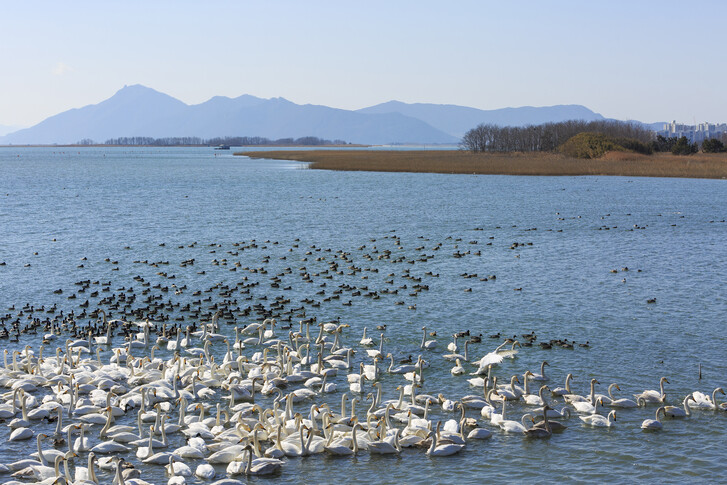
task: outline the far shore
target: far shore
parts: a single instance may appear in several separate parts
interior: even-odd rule
[[[623,152],[610,152],[598,159],[577,159],[554,153],[473,153],[459,150],[282,150],[278,151],[257,151],[235,152],[234,155],[260,158],[309,162],[312,169],[351,171],[405,172],[428,173],[513,175],[576,176],[583,175],[727,179],[727,153],[707,154],[700,153],[688,156],[680,156],[664,153],[645,155]]]
[[[118,147],[159,148],[216,148],[220,145],[186,145],[182,144],[178,145],[126,145],[96,144],[80,145],[76,144],[60,145],[62,144],[54,145],[33,144],[29,145],[0,145],[0,148],[113,148]],[[343,148],[347,147],[360,148],[366,148],[372,145],[349,144],[311,145],[286,145],[272,144],[270,145],[254,145],[254,148],[304,148],[308,147],[313,148]]]

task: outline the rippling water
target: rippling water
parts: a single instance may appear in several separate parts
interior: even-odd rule
[[[91,302],[130,286],[141,289],[133,277],[139,275],[154,285],[189,287],[180,294],[164,293],[163,298],[184,304],[199,299],[191,294],[216,284],[259,281],[250,302],[237,295],[239,308],[283,296],[296,308],[305,297],[320,301],[342,283],[373,289],[408,287],[375,300],[344,291],[340,298],[306,310],[321,321],[339,318],[352,326],[344,332],[344,343],[357,347],[364,325],[376,339],[375,325],[388,324],[384,349],[399,358],[418,355],[422,325],[437,331],[438,350],[422,352],[432,366],[425,372],[424,392],[455,398],[474,393],[463,377],[451,378],[451,364],[441,358],[453,332],[467,330],[484,336],[482,343],[470,345],[470,357],[479,358],[501,342],[486,336],[499,332],[505,337],[536,331],[539,342],[562,337],[590,343],[591,348],[560,349],[523,348],[515,359],[500,366],[495,373],[503,380],[549,361],[550,386],[560,385],[568,371],[576,374],[575,391],[585,395],[591,377],[599,379],[601,393],[612,381],[620,384],[619,398],[657,387],[660,376],[668,376],[668,402],[676,405],[692,390],[708,391],[727,384],[724,325],[727,309],[724,292],[727,269],[727,186],[724,181],[606,177],[527,177],[313,171],[298,163],[249,160],[206,149],[0,149],[0,263],[0,314],[14,314],[26,303],[78,312],[82,300],[67,300],[77,280],[111,281],[110,289]],[[351,480],[381,483],[515,481],[552,479],[614,481],[637,480],[683,481],[701,477],[721,477],[727,415],[699,411],[691,418],[666,422],[661,433],[643,433],[638,426],[655,408],[619,411],[615,429],[586,429],[574,415],[566,432],[542,442],[496,432],[491,440],[469,443],[463,453],[450,458],[427,458],[421,450],[406,450],[397,458],[362,455],[352,460],[318,456],[288,460],[277,481],[315,483]],[[315,276],[313,285],[300,280],[302,266],[311,274],[325,270],[341,249],[363,270],[351,275],[346,262],[338,259],[344,273],[329,281]],[[7,444],[0,453],[0,464],[26,456],[34,441]],[[384,399],[392,399],[402,378],[383,374]],[[0,341],[10,351],[30,343],[37,350],[40,336],[24,335],[19,343]],[[155,483],[167,483],[161,467],[147,466],[143,477]],[[337,376],[339,391],[322,399],[338,409],[346,377]],[[410,297],[413,281],[403,278],[407,270],[430,289]],[[292,267],[279,288],[270,288],[270,277]],[[528,409],[514,404],[507,412],[517,418]],[[158,269],[135,261],[169,261]],[[256,320],[253,316],[236,320],[239,326]],[[385,250],[391,251],[391,259],[376,259]],[[192,258],[197,262],[185,268],[179,262]],[[244,271],[265,266],[267,274]],[[233,324],[221,327],[234,338]],[[225,350],[215,347],[214,352],[219,360]],[[450,417],[437,409],[433,418]],[[366,352],[356,354],[356,366]],[[213,301],[224,299],[212,291]],[[211,264],[226,258],[227,265]]]

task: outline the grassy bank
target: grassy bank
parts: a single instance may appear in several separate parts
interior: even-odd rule
[[[439,173],[528,175],[598,175],[699,178],[727,178],[727,154],[697,154],[689,156],[677,156],[670,154],[657,154],[649,156],[622,152],[610,152],[600,159],[590,160],[576,159],[553,153],[496,153],[478,154],[462,151],[394,151],[334,150],[313,150],[309,151],[275,151],[234,153],[255,158],[265,158],[311,162],[310,168],[317,169],[352,171],[414,172]]]

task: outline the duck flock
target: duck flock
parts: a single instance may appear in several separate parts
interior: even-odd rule
[[[343,457],[361,454],[444,456],[456,455],[474,442],[504,433],[530,439],[556,439],[573,426],[618,427],[620,413],[641,413],[643,430],[656,431],[667,425],[664,418],[688,418],[694,410],[726,411],[722,388],[667,400],[668,377],[655,376],[655,390],[622,390],[619,383],[607,383],[566,375],[549,375],[547,359],[537,368],[506,374],[525,352],[590,352],[591,343],[563,336],[520,335],[475,324],[442,335],[442,325],[418,317],[416,298],[439,284],[441,274],[417,269],[443,258],[466,260],[480,257],[491,242],[453,238],[435,244],[421,237],[416,248],[404,253],[401,238],[392,234],[349,252],[293,243],[285,251],[274,241],[234,243],[228,248],[216,243],[204,246],[212,262],[186,257],[172,264],[167,260],[135,260],[130,264],[109,258],[92,266],[107,278],[81,278],[70,288],[54,288],[52,306],[12,305],[0,318],[0,339],[5,340],[4,365],[0,368],[2,440],[28,443],[21,456],[0,465],[0,478],[6,483],[161,483],[198,483],[235,484],[252,475],[285,474],[287,462],[323,453]],[[366,323],[348,316],[348,305],[380,305],[382,301],[394,311],[409,311],[412,326],[391,325],[385,321]],[[498,284],[497,276],[468,271],[452,276],[465,284],[463,295],[478,294],[478,285]],[[189,285],[222,274],[228,272],[225,280],[197,290]],[[509,242],[509,252],[527,250],[533,243]],[[83,257],[76,270],[87,277],[90,263]],[[452,376],[446,389],[437,388],[444,376]],[[132,276],[128,268],[145,268]],[[285,293],[294,292],[302,298],[294,300]]]

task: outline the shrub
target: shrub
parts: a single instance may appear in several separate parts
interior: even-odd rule
[[[628,150],[638,153],[647,155],[651,155],[653,151],[651,144],[644,143],[638,140],[633,139],[629,138],[618,138],[616,141],[617,144]]]
[[[657,139],[651,142],[651,146],[654,152],[671,152],[673,148],[677,141],[677,137],[665,137],[661,135],[657,135]]]
[[[598,158],[607,152],[613,150],[623,150],[623,148],[616,144],[615,140],[600,133],[579,133],[569,139],[559,147],[561,153],[574,158],[591,159]]]
[[[725,151],[725,146],[720,140],[716,139],[706,139],[702,144],[702,151],[705,153],[719,153]]]
[[[680,137],[671,149],[672,153],[676,155],[690,155],[698,152],[698,147],[696,143],[690,144],[688,139],[684,136]]]

